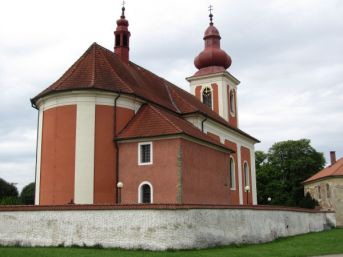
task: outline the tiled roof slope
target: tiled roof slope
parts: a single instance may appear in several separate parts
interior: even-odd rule
[[[132,94],[163,107],[180,114],[187,114],[199,112],[251,139],[259,143],[259,141],[246,133],[237,128],[231,127],[228,122],[201,102],[194,96],[151,72],[131,62],[125,64],[112,52],[94,42],[81,57],[63,74],[61,78],[31,100],[35,105],[38,99],[49,94],[71,90],[87,89],[91,90],[94,89],[128,94]]]
[[[304,180],[305,185],[306,183],[321,179],[334,176],[343,176],[343,157],[342,157],[334,163],[334,164],[327,167],[317,173],[305,181]]]
[[[176,114],[162,109],[156,106],[149,104],[145,104],[140,108],[138,112],[134,117],[120,133],[117,137],[117,140],[122,140],[127,139],[160,136],[180,134],[185,134],[194,138],[228,149],[233,152],[233,150],[229,148],[225,145],[205,134],[193,125]]]

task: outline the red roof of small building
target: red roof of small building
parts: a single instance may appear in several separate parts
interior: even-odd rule
[[[249,138],[257,142],[258,140],[239,129],[233,127],[224,119],[201,102],[194,96],[153,73],[130,61],[127,63],[123,63],[118,56],[111,51],[94,42],[81,57],[54,83],[31,100],[34,106],[41,97],[55,93],[73,90],[100,90],[134,95],[174,112],[182,115],[194,113],[200,113]]]
[[[342,157],[333,164],[325,168],[314,175],[306,180],[307,181],[304,181],[305,184],[316,180],[323,179],[329,177],[339,176],[343,176],[343,157]]]
[[[213,139],[209,136],[201,131],[189,122],[180,117],[176,114],[165,110],[156,106],[149,104],[144,104],[139,110],[135,116],[119,134],[117,137],[117,140],[133,139],[159,136],[163,136],[180,134],[184,134],[189,136],[218,146],[229,150],[234,153],[232,149],[216,140]]]

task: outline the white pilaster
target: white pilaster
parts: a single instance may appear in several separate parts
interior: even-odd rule
[[[252,187],[252,196],[253,204],[256,205],[257,203],[257,193],[256,180],[256,176],[255,159],[255,153],[254,148],[250,148],[249,150],[250,150],[251,169],[251,173],[252,181],[251,179]]]
[[[41,163],[41,156],[42,136],[43,120],[44,114],[43,116],[44,111],[41,109],[39,110],[38,125],[37,143],[36,170],[35,190],[35,205],[39,205],[40,204],[39,200],[40,200],[40,183]]]
[[[91,102],[79,102],[77,105],[76,132],[75,172],[75,181],[74,202],[77,204],[93,204],[94,194],[94,158],[95,124],[95,102],[89,101]]]
[[[239,202],[241,206],[243,203],[243,196],[242,179],[242,171],[241,154],[241,145],[239,144],[237,144],[237,154],[238,170],[238,177],[239,183],[238,187],[239,191]]]

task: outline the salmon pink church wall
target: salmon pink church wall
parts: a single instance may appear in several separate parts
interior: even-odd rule
[[[229,154],[218,150],[186,140],[182,140],[182,173],[183,203],[188,204],[232,204],[230,197],[229,178],[228,174]]]
[[[76,127],[76,105],[65,106],[57,107],[44,111],[44,121],[42,131],[42,141],[40,183],[40,205],[63,204],[68,204],[74,197],[74,179],[75,175],[74,171],[75,163],[75,149]]]
[[[116,161],[116,151],[115,144],[113,140],[115,136],[113,132],[116,126],[117,133],[123,128],[134,115],[134,111],[132,110],[120,107],[116,107],[116,119],[117,123],[114,127],[114,109],[112,106],[96,105],[95,132],[95,149],[94,172],[94,204],[114,204],[116,196],[116,179],[115,175]]]
[[[120,157],[119,161],[120,165],[119,174],[119,179],[124,185],[121,195],[123,204],[134,204],[138,203],[138,188],[141,183],[145,181],[149,182],[152,186],[153,196],[153,203],[177,203],[178,168],[178,158],[180,143],[180,139],[166,139],[162,140],[156,140],[152,141],[152,149],[153,162],[149,165],[138,165],[138,142],[122,143],[119,144],[120,152]]]

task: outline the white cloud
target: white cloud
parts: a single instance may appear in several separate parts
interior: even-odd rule
[[[238,96],[240,125],[243,130],[263,141],[256,148],[266,150],[276,141],[289,139],[310,138],[317,149],[327,154],[329,150],[337,150],[337,157],[343,156],[343,78],[342,54],[343,50],[343,2],[338,0],[302,0],[298,1],[276,0],[266,1],[250,0],[234,1],[214,0],[214,21],[222,36],[222,48],[232,56],[233,64],[228,70],[240,80]],[[74,1],[13,0],[2,3],[0,14],[0,134],[0,177],[16,182],[21,186],[34,180],[36,122],[38,113],[30,106],[29,99],[54,82],[95,41],[109,49],[113,48],[113,34],[116,19],[120,16],[121,1],[103,0],[96,2],[90,0]],[[194,74],[193,58],[203,49],[202,35],[208,23],[207,10],[209,2],[204,0],[196,1],[169,0],[161,1],[148,0],[144,1],[130,0],[127,4],[127,17],[130,23],[131,39],[130,53],[132,60],[185,89],[189,87],[184,78]]]

